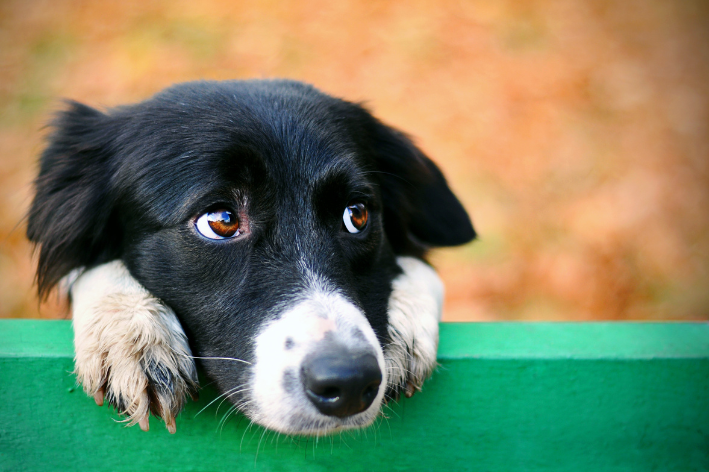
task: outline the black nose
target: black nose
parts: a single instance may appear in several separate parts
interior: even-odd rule
[[[339,348],[313,354],[305,358],[301,370],[301,379],[307,396],[322,414],[343,418],[359,413],[367,409],[372,403],[377,395],[382,379],[382,375],[376,357],[369,353],[355,353],[343,348]]]

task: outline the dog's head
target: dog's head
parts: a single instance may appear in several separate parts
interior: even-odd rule
[[[71,270],[121,258],[135,279],[176,311],[197,357],[210,357],[201,364],[218,389],[255,421],[279,431],[301,433],[330,431],[369,424],[374,419],[385,395],[395,395],[409,383],[420,383],[435,363],[436,327],[417,340],[414,334],[420,310],[437,311],[398,300],[406,290],[415,298],[416,286],[438,283],[428,270],[401,257],[421,258],[429,247],[463,244],[475,236],[470,220],[438,170],[403,134],[380,123],[361,107],[326,95],[309,86],[291,81],[193,82],[175,86],[142,103],[100,112],[75,102],[57,117],[48,147],[43,154],[28,226],[28,237],[40,245],[38,275],[39,292],[45,293]],[[433,344],[433,352],[416,367],[416,344]]]

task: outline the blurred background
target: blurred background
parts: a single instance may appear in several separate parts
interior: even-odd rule
[[[488,1],[448,0],[368,1],[312,0],[266,1],[202,0],[136,1],[2,0],[0,4],[0,317],[64,318],[67,308],[56,298],[39,305],[33,284],[34,259],[25,235],[24,215],[31,200],[31,184],[49,119],[67,97],[101,108],[141,100],[173,83],[187,80],[287,77],[310,82],[325,92],[354,101],[364,101],[378,118],[413,135],[422,149],[439,164],[470,214],[481,237],[473,245],[434,252],[431,259],[447,285],[445,320],[482,320],[709,319],[709,3],[704,1],[641,0]]]

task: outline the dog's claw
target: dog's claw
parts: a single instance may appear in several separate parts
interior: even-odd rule
[[[406,383],[405,391],[405,395],[407,398],[411,398],[417,390],[420,390],[420,388],[412,382],[410,381]]]
[[[170,434],[175,434],[176,432],[176,426],[175,419],[171,417],[169,419],[165,419],[165,423],[168,430]]]
[[[149,415],[146,414],[139,422],[139,426],[141,430],[145,432],[149,431]]]
[[[97,406],[103,406],[104,400],[104,390],[105,389],[101,388],[93,395],[94,400]]]

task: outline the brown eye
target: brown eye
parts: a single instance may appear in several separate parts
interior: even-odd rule
[[[196,220],[195,224],[198,232],[207,238],[217,240],[230,238],[240,235],[240,230],[239,221],[234,212],[224,209],[217,210],[208,212],[203,214]]]
[[[346,207],[343,216],[343,222],[346,228],[349,233],[358,233],[366,227],[368,220],[368,212],[366,206],[362,203],[356,203]]]

